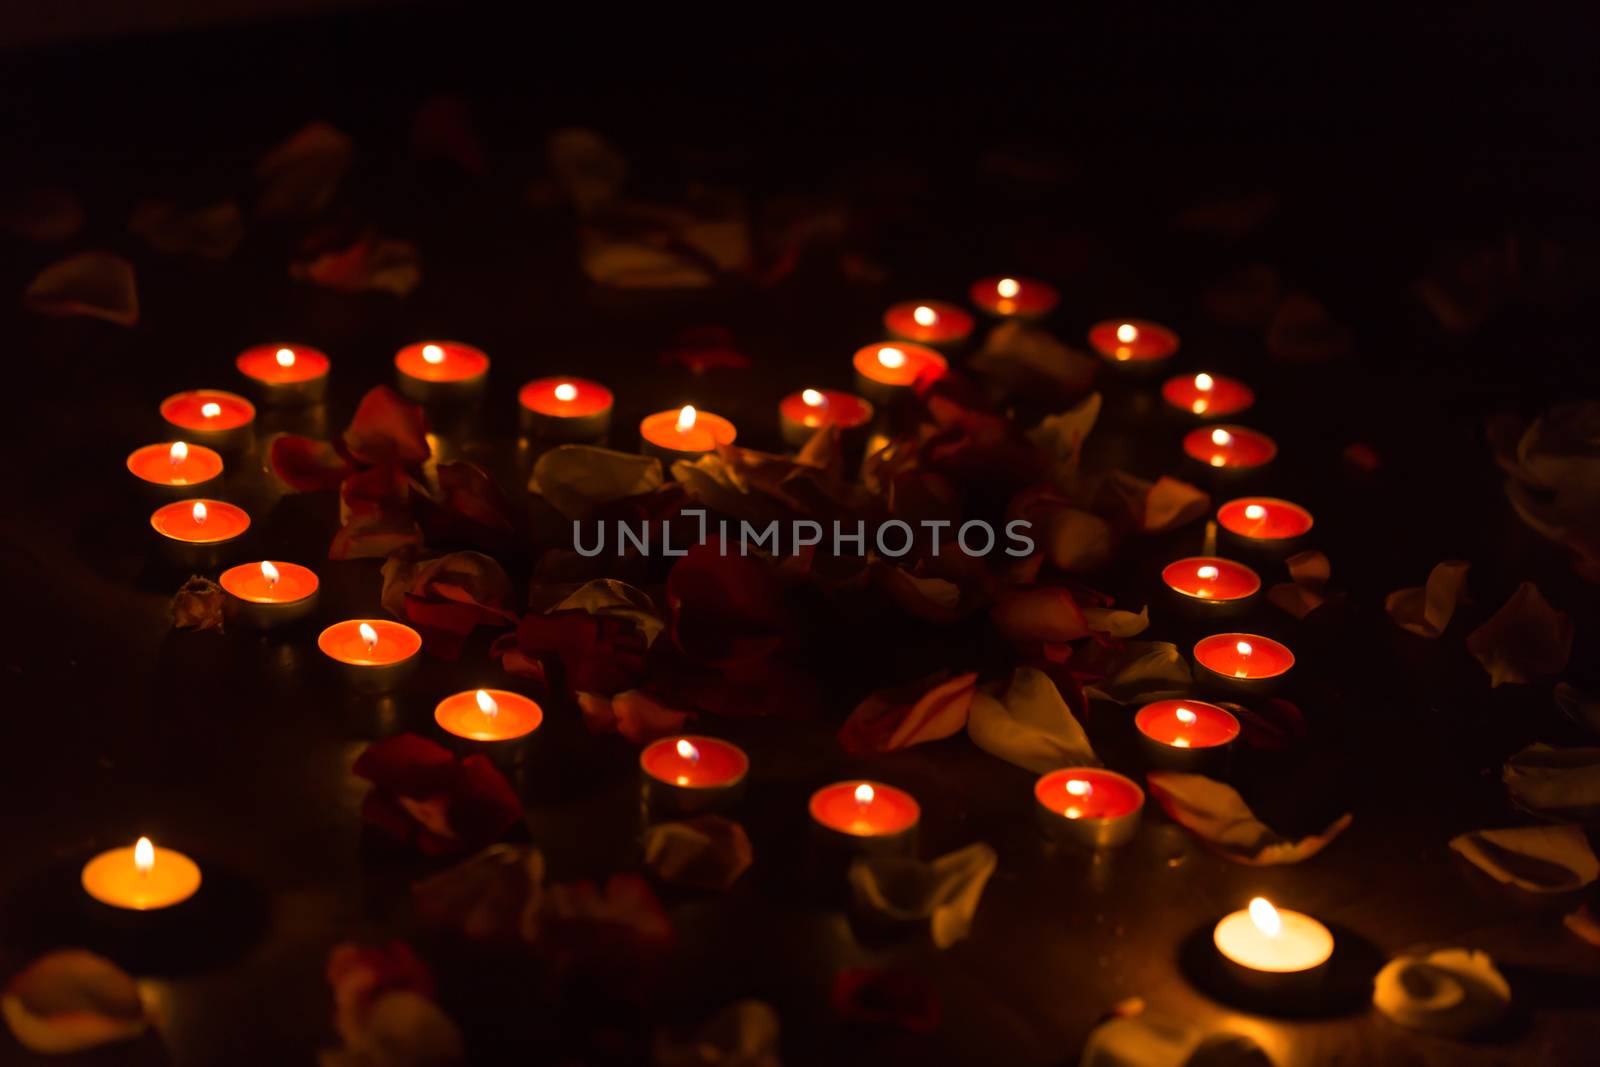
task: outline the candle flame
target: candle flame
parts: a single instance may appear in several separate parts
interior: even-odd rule
[[[214,418],[220,415],[222,411],[221,405],[216,402],[205,402],[201,408],[201,413],[204,418]]]
[[[1236,644],[1236,650],[1240,656],[1248,657],[1252,653],[1253,649],[1251,645],[1245,641],[1238,641]]]
[[[933,308],[923,305],[918,305],[913,312],[913,319],[919,326],[930,327],[938,322],[939,315]]]
[[[996,285],[997,294],[1004,299],[1013,299],[1020,293],[1020,283],[1014,278],[1001,278]]]
[[[1209,581],[1214,580],[1219,576],[1219,570],[1216,566],[1207,564],[1199,567],[1196,572],[1197,577],[1203,580]]]
[[[206,506],[203,502],[197,501],[193,504],[191,511],[192,520],[197,525],[202,525],[207,521],[208,515],[208,510]]]
[[[825,395],[821,392],[815,389],[806,389],[802,391],[802,400],[805,405],[809,407],[820,407],[825,405],[827,401]]]
[[[153,867],[155,856],[155,851],[152,841],[147,837],[142,836],[137,840],[134,850],[134,859],[135,867],[141,875],[147,875]]]
[[[444,351],[438,344],[428,344],[423,346],[422,351],[422,357],[427,363],[436,365],[442,363],[446,357]]]
[[[293,366],[296,360],[295,352],[288,348],[279,348],[275,354],[275,360],[280,367],[287,368]]]
[[[1251,900],[1248,907],[1250,918],[1261,933],[1270,938],[1278,937],[1282,927],[1281,918],[1276,908],[1265,897],[1256,897]]]
[[[1203,372],[1195,375],[1194,380],[1194,385],[1196,389],[1203,392],[1207,392],[1213,389],[1214,385],[1214,380],[1212,376]]]
[[[686,739],[679,739],[675,745],[675,749],[679,757],[690,762],[698,762],[700,755],[699,751],[691,742]]]
[[[1218,428],[1213,430],[1210,436],[1213,444],[1224,447],[1230,445],[1233,440],[1233,435],[1224,429]]]
[[[1255,520],[1260,520],[1266,516],[1266,509],[1262,505],[1256,504],[1246,505],[1245,511],[1245,515],[1248,519]]]
[[[1116,337],[1119,342],[1123,344],[1129,344],[1136,340],[1139,333],[1138,329],[1130,323],[1123,323],[1116,328]]]
[[[358,628],[360,636],[366,647],[369,653],[375,650],[378,640],[378,635],[374,628],[366,622],[361,622]]]
[[[181,441],[174,442],[169,450],[169,461],[171,465],[176,466],[184,462],[187,458],[189,450],[187,444]]]
[[[1201,398],[1194,401],[1192,405],[1192,409],[1195,414],[1203,414],[1209,407],[1209,402],[1205,399]]]
[[[1081,798],[1089,796],[1092,792],[1092,785],[1087,781],[1079,779],[1069,779],[1065,784],[1065,789],[1068,794],[1072,796]]]
[[[268,583],[270,587],[275,587],[279,581],[280,575],[278,570],[271,561],[263,561],[260,566],[261,573],[263,577]]]
[[[678,415],[675,426],[676,430],[681,433],[687,432],[693,429],[697,420],[697,410],[691,405],[684,405]]]
[[[1192,726],[1196,724],[1198,720],[1198,716],[1193,710],[1183,707],[1179,707],[1175,712],[1176,717],[1180,723],[1186,726]]]
[[[894,369],[902,367],[906,361],[905,353],[900,349],[892,347],[886,347],[879,350],[878,359],[881,365],[887,368]]]
[[[854,798],[858,807],[864,808],[872,804],[875,796],[875,792],[872,786],[866,783],[862,783],[856,787],[854,794]]]
[[[492,717],[496,716],[499,710],[499,705],[487,691],[480,689],[475,692],[475,698],[478,708],[485,716]]]
[[[554,389],[554,395],[557,400],[565,402],[569,402],[577,398],[578,391],[575,385],[567,382],[564,382],[557,385]]]

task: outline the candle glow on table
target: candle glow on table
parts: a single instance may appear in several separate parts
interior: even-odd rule
[[[728,420],[715,414],[697,410],[693,405],[685,405],[681,408],[652,414],[640,422],[640,434],[647,447],[678,458],[710,452],[720,445],[731,445],[736,438],[736,427]]]
[[[1243,680],[1263,680],[1281,676],[1293,667],[1295,659],[1291,651],[1282,643],[1260,635],[1241,633],[1223,633],[1205,637],[1194,646],[1193,655],[1198,664],[1225,678]]]
[[[1090,345],[1103,357],[1115,363],[1148,363],[1166,359],[1178,352],[1179,342],[1178,335],[1165,326],[1144,320],[1105,320],[1092,327],[1089,333]]]
[[[1320,967],[1330,959],[1334,950],[1334,937],[1324,924],[1303,913],[1276,908],[1263,897],[1251,899],[1248,908],[1226,915],[1214,928],[1214,944],[1224,958],[1247,971],[1281,975],[1308,972]]]
[[[241,536],[250,526],[249,515],[241,508],[219,500],[201,499],[174,502],[157,509],[151,516],[151,525],[161,535],[174,541],[190,544],[212,544],[228,541]]]
[[[1162,389],[1163,398],[1170,406],[1191,414],[1207,418],[1219,418],[1237,414],[1250,408],[1254,402],[1254,393],[1247,385],[1233,378],[1202,372],[1197,374],[1175,376],[1165,382]]]
[[[902,834],[916,827],[920,819],[920,806],[910,794],[895,787],[872,781],[846,781],[832,784],[817,791],[810,799],[809,808],[812,819],[819,825],[840,834],[861,838],[871,838]]]
[[[908,301],[891,306],[885,313],[883,319],[884,325],[890,336],[908,341],[929,345],[947,345],[962,342],[971,334],[974,326],[973,316],[959,306],[941,301]]]
[[[127,469],[144,482],[161,487],[191,487],[212,481],[223,473],[224,465],[220,454],[209,448],[180,441],[145,446],[132,452],[127,459]]]
[[[1266,435],[1242,426],[1228,425],[1224,426],[1205,426],[1195,429],[1185,436],[1183,444],[1185,453],[1194,460],[1212,467],[1241,470],[1259,467],[1270,462],[1277,454],[1277,444]]]
[[[1162,581],[1172,590],[1181,596],[1200,601],[1226,603],[1244,600],[1256,594],[1261,586],[1261,580],[1254,570],[1240,563],[1219,557],[1201,556],[1181,559],[1168,564],[1162,571]]]
[[[514,740],[526,737],[539,728],[543,720],[543,712],[539,704],[522,694],[498,689],[476,689],[457,693],[445,698],[436,706],[435,719],[438,725],[448,733],[467,740],[491,742]]]
[[[1245,497],[1226,502],[1218,509],[1218,521],[1224,529],[1241,538],[1252,541],[1288,541],[1308,533],[1313,525],[1313,518],[1307,510],[1286,500],[1264,497]]]
[[[980,279],[970,287],[969,297],[973,304],[989,314],[1003,317],[1040,318],[1050,313],[1058,303],[1059,295],[1054,286],[1040,280],[1016,276],[997,276]]]
[[[81,883],[86,892],[97,901],[110,906],[135,911],[148,911],[166,908],[186,901],[197,892],[201,883],[201,870],[188,856],[173,850],[155,847],[148,837],[140,837],[134,846],[106,851],[94,857],[81,870]]]
[[[525,433],[553,440],[590,440],[603,437],[609,428],[614,401],[612,391],[598,383],[577,377],[548,377],[527,382],[518,393],[521,425]]]
[[[1188,699],[1169,699],[1144,705],[1135,715],[1135,725],[1141,735],[1157,743],[1180,749],[1206,749],[1231,744],[1240,734],[1240,725],[1237,719],[1225,709],[1210,703]]]

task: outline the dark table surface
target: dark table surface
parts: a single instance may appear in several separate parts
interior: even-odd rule
[[[635,66],[605,93],[563,83],[570,57],[521,84],[494,63],[479,78],[459,55],[428,85],[406,85],[385,60],[349,58],[365,31],[414,59],[430,31],[417,17],[361,17],[21,56],[6,79],[23,179],[71,187],[90,209],[88,231],[55,249],[7,238],[0,282],[11,293],[65,250],[112,247],[135,261],[143,313],[136,328],[28,316],[6,300],[11,501],[0,529],[7,611],[0,777],[6,794],[0,970],[10,973],[48,946],[92,938],[53,891],[87,854],[146,834],[196,856],[231,895],[226,934],[179,946],[151,978],[164,1008],[162,1036],[94,1062],[297,1063],[334,1042],[323,965],[333,943],[416,933],[404,890],[431,866],[373,842],[356,815],[365,789],[349,765],[371,738],[428,726],[443,693],[503,680],[480,633],[455,664],[432,661],[391,701],[350,698],[323,673],[312,634],[174,633],[166,613],[177,579],[149,557],[145,508],[130,495],[121,461],[132,447],[162,438],[156,402],[180,387],[236,387],[232,354],[265,338],[299,338],[331,353],[335,374],[327,409],[269,418],[323,435],[337,431],[404,342],[443,334],[482,345],[495,361],[484,411],[443,444],[517,486],[514,389],[529,376],[575,369],[617,389],[618,447],[640,414],[689,400],[733,418],[751,447],[776,447],[776,399],[803,384],[849,386],[848,353],[876,336],[882,307],[911,295],[959,298],[973,278],[1003,270],[1051,277],[1066,296],[1050,327],[1071,343],[1103,315],[1134,313],[1170,322],[1185,337],[1179,367],[1233,372],[1256,386],[1261,402],[1245,421],[1276,436],[1283,451],[1262,488],[1308,505],[1346,604],[1299,623],[1263,604],[1248,625],[1284,638],[1301,657],[1293,692],[1311,727],[1298,750],[1246,753],[1235,777],[1263,819],[1305,833],[1350,810],[1354,825],[1321,856],[1288,868],[1245,868],[1214,857],[1153,811],[1133,845],[1092,859],[1055,853],[1033,829],[1029,774],[956,739],[853,759],[833,739],[837,723],[875,683],[976,657],[977,630],[892,623],[850,670],[827,673],[820,720],[749,719],[708,724],[749,748],[755,767],[741,817],[755,845],[755,868],[727,895],[663,892],[679,938],[665,975],[633,1017],[601,997],[505,987],[447,953],[438,962],[444,1000],[483,1060],[633,1062],[656,1024],[687,1025],[741,995],[768,999],[781,1013],[785,1062],[1071,1063],[1094,1022],[1120,998],[1256,1037],[1278,1064],[1590,1062],[1600,1034],[1600,954],[1562,928],[1563,908],[1501,892],[1445,847],[1461,830],[1518,823],[1499,786],[1500,762],[1527,741],[1577,742],[1543,684],[1492,689],[1460,638],[1527,578],[1578,623],[1572,680],[1592,670],[1597,598],[1506,506],[1481,430],[1488,411],[1528,409],[1593,387],[1592,329],[1572,306],[1512,307],[1465,340],[1440,333],[1408,288],[1439,250],[1508,231],[1571,242],[1582,273],[1584,153],[1535,120],[1518,140],[1438,133],[1421,148],[1370,98],[1328,144],[1275,128],[1271,103],[1241,119],[1216,89],[1214,126],[1191,131],[1146,95],[1115,99],[1129,119],[1171,118],[1148,143],[1096,117],[1073,142],[1038,114],[1034,145],[1064,177],[1036,200],[1000,195],[973,175],[984,140],[1024,136],[970,121],[983,107],[955,90],[940,98],[958,135],[939,153],[882,135],[894,93],[830,130],[825,95],[805,107],[768,84],[758,102],[727,103],[704,68],[652,108],[639,102],[671,67]],[[875,232],[888,280],[860,286],[811,261],[785,283],[661,297],[598,294],[578,273],[569,215],[528,203],[547,129],[569,121],[599,121],[635,159],[647,191],[707,176],[743,187],[757,206],[789,197],[848,198],[885,181],[898,208]],[[1256,893],[1321,917],[1372,959],[1424,944],[1485,948],[1510,976],[1519,1009],[1511,1023],[1474,1045],[1405,1032],[1358,1002],[1294,1020],[1236,1010],[1201,991],[1180,958],[1185,942]],[[152,253],[123,227],[132,203],[155,196],[206,202],[244,190],[253,156],[313,116],[354,133],[362,155],[334,210],[418,242],[425,280],[407,299],[330,292],[289,280],[284,263],[298,231],[254,222],[239,253],[219,265]],[[969,939],[941,953],[919,936],[881,944],[803,889],[804,798],[819,783],[866,772],[910,789],[922,802],[924,856],[986,840],[1000,856]],[[635,750],[589,734],[555,701],[539,758],[522,777],[528,832],[559,881],[638,869]],[[256,517],[252,555],[304,561],[323,577],[322,620],[379,612],[379,560],[327,561],[338,510],[333,494],[283,495],[256,451],[228,469],[226,491]],[[1225,272],[1261,261],[1315,295],[1355,332],[1354,354],[1333,364],[1297,367],[1270,359],[1260,333],[1212,323],[1200,297]],[[934,1037],[843,1025],[826,1007],[831,975],[854,963],[910,966],[938,989],[944,1021]],[[479,179],[409,161],[403,136],[410,109],[434,89],[464,87],[478,106],[495,167]],[[1148,476],[1179,472],[1178,427],[1159,418],[1149,392],[1110,380],[1093,456]],[[1435,643],[1402,633],[1383,616],[1382,598],[1448,558],[1470,559],[1476,600]],[[1171,214],[1220,190],[1273,189],[1281,206],[1265,226],[1230,242],[1175,231]],[[1098,584],[1134,610],[1151,600],[1161,563],[1199,547],[1200,525],[1130,545]],[[755,366],[695,377],[656,358],[680,329],[724,325]],[[255,90],[222,57],[241,53],[307,74]],[[1127,712],[1097,706],[1086,724],[1098,745],[1117,752]],[[1153,606],[1149,638],[1187,644],[1197,631]],[[1377,448],[1382,469],[1357,476],[1339,458],[1357,440]],[[1169,165],[1124,167],[1128,151]],[[27,1060],[6,1037],[0,1059]],[[1372,172],[1392,149],[1405,164]]]

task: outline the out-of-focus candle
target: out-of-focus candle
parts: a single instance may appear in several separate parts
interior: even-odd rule
[[[422,641],[420,634],[408,626],[388,619],[352,619],[333,624],[322,631],[318,638],[318,647],[333,663],[346,684],[357,691],[369,693],[387,692],[404,682],[416,668]]]
[[[667,463],[679,459],[693,459],[722,445],[731,445],[736,438],[736,428],[732,422],[720,416],[686,405],[681,408],[656,413],[648,416],[640,422],[641,450],[647,455],[653,455]]]
[[[1205,419],[1227,417],[1245,411],[1253,405],[1255,397],[1250,387],[1235,379],[1225,376],[1201,372],[1193,375],[1181,375],[1170,378],[1163,384],[1162,393],[1165,403],[1183,412]]]
[[[229,568],[220,575],[219,583],[229,595],[229,613],[236,620],[258,629],[270,629],[291,624],[311,614],[317,603],[319,580],[311,569],[291,562],[263,560]]]
[[[199,443],[221,449],[237,448],[248,442],[252,435],[256,409],[246,398],[220,390],[193,390],[168,396],[159,406],[162,419],[174,430],[174,435],[190,443]]]
[[[1242,426],[1230,425],[1215,425],[1196,428],[1185,436],[1183,444],[1185,453],[1192,459],[1211,468],[1241,471],[1257,469],[1271,462],[1277,453],[1276,443],[1266,435]]]
[[[874,412],[872,404],[858,396],[841,391],[807,388],[788,395],[781,401],[779,409],[782,437],[792,448],[804,445],[821,426],[836,425],[842,437],[865,427],[871,422]]]
[[[262,400],[267,404],[288,405],[321,403],[325,396],[330,364],[328,357],[321,351],[304,345],[277,343],[254,346],[236,356],[236,367],[250,381]]]
[[[398,351],[394,359],[400,391],[412,400],[424,404],[454,402],[475,398],[485,386],[490,365],[489,357],[480,349],[455,341],[427,341],[406,346]]]
[[[549,442],[582,442],[600,440],[609,430],[614,400],[611,390],[598,383],[577,377],[548,377],[527,382],[519,392],[520,427],[526,436]]]
[[[816,791],[810,799],[809,808],[814,835],[825,844],[852,851],[886,854],[905,854],[914,851],[916,834],[920,818],[920,806],[909,793],[877,781],[852,780],[832,784]]]
[[[1188,699],[1171,699],[1146,704],[1136,713],[1134,721],[1142,740],[1147,758],[1154,766],[1193,771],[1225,761],[1228,749],[1240,734],[1240,725],[1237,719],[1225,709],[1210,703]]]
[[[1215,927],[1213,940],[1217,950],[1230,967],[1232,976],[1253,988],[1265,990],[1281,988],[1282,983],[1304,981],[1309,977],[1318,976],[1334,952],[1334,938],[1326,926],[1310,916],[1299,912],[1276,908],[1263,897],[1251,899],[1248,907],[1225,916]]]
[[[1277,554],[1287,552],[1313,527],[1312,514],[1301,506],[1282,499],[1263,497],[1245,497],[1227,501],[1218,509],[1218,523],[1233,539],[1236,546]]]
[[[688,813],[732,806],[742,798],[749,769],[749,758],[743,750],[730,742],[711,737],[688,735],[660,739],[645,747],[640,756],[641,777],[646,805],[653,812]]]
[[[488,748],[492,751],[525,741],[541,726],[544,716],[539,704],[522,694],[500,689],[478,689],[455,693],[441,701],[435,708],[435,722],[446,732],[455,738],[472,743],[474,748]]]
[[[1204,687],[1220,691],[1254,695],[1264,695],[1274,690],[1295,664],[1295,657],[1288,647],[1277,641],[1262,635],[1232,632],[1210,635],[1197,642],[1192,652],[1198,669],[1198,680]]]
[[[150,523],[167,558],[177,566],[204,569],[217,565],[245,534],[251,524],[248,514],[236,505],[212,499],[186,499],[163,505],[151,514]]]
[[[1236,614],[1246,607],[1261,587],[1261,580],[1254,570],[1238,562],[1214,556],[1200,556],[1176,560],[1163,568],[1162,579],[1180,606],[1192,617],[1220,618]]]
[[[126,466],[152,493],[163,496],[185,493],[214,481],[222,474],[224,466],[221,454],[209,448],[180,441],[175,441],[145,446],[129,454]]]
[[[1129,778],[1106,769],[1087,767],[1067,767],[1047,773],[1037,780],[1034,789],[1037,819],[1047,836],[1089,848],[1111,847],[1125,843],[1137,833],[1145,798],[1143,790]]]
[[[908,392],[920,380],[932,380],[942,377],[948,370],[948,362],[939,352],[922,345],[903,342],[884,342],[867,345],[858,350],[853,357],[858,392],[878,405],[889,405]]]
[[[883,321],[889,336],[901,340],[939,347],[953,347],[961,344],[969,337],[974,327],[973,316],[957,305],[938,301],[908,301],[891,306],[884,314]]]
[[[1047,315],[1057,306],[1059,295],[1054,286],[1040,280],[1017,276],[995,276],[981,279],[973,284],[969,292],[971,302],[985,312],[994,316],[1036,319]]]
[[[1166,327],[1150,321],[1134,319],[1102,321],[1091,328],[1089,335],[1090,346],[1105,359],[1115,364],[1140,369],[1158,366],[1177,352],[1179,345],[1178,335]]]
[[[141,912],[168,908],[186,901],[199,890],[202,878],[199,866],[183,853],[164,848],[156,848],[148,837],[140,837],[134,846],[109,850],[94,857],[81,870],[81,885],[92,898],[111,907]]]

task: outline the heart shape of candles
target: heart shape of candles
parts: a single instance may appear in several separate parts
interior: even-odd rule
[[[1169,379],[1163,384],[1162,395],[1166,403],[1179,410],[1203,418],[1222,418],[1243,412],[1253,405],[1255,397],[1250,387],[1231,377],[1202,372],[1192,375],[1180,375]]]
[[[1257,468],[1271,462],[1277,454],[1277,444],[1266,435],[1242,426],[1231,425],[1202,426],[1186,435],[1183,442],[1184,451],[1191,458],[1210,467],[1237,470]]]
[[[1055,287],[1036,279],[1013,276],[983,278],[974,283],[969,290],[969,297],[973,304],[990,315],[1028,319],[1040,318],[1050,313],[1058,303],[1059,295]]]

